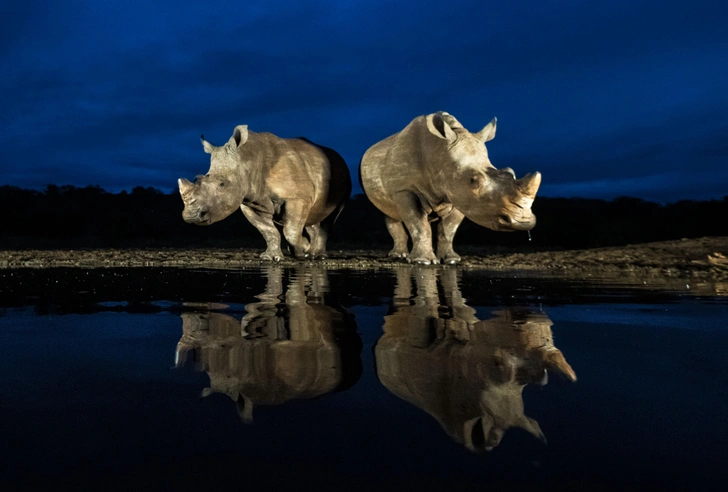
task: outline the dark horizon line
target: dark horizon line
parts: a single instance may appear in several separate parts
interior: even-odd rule
[[[0,185],[0,190],[9,188],[22,191],[35,192],[42,194],[47,194],[49,188],[65,189],[70,190],[83,190],[92,189],[106,194],[117,195],[131,194],[137,192],[151,192],[163,195],[173,195],[179,192],[175,187],[168,192],[156,187],[139,185],[134,187],[128,191],[125,189],[116,192],[108,190],[99,185],[90,184],[83,186],[68,184],[59,185],[59,184],[50,183],[41,188],[24,188],[18,185],[6,184]],[[610,199],[602,198],[594,198],[578,196],[569,197],[561,196],[537,196],[537,199],[556,200],[569,200],[611,202],[622,200],[634,200],[661,205],[669,205],[682,202],[691,202],[695,203],[710,202],[728,201],[728,193],[722,197],[699,199],[678,199],[670,202],[664,201],[664,202],[642,198],[638,196],[620,195]],[[366,197],[365,192],[359,193],[352,193],[350,199],[362,196]]]

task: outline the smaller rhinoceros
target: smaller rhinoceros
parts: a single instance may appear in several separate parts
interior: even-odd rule
[[[292,248],[295,257],[325,258],[328,228],[341,211],[351,192],[351,181],[348,168],[340,155],[331,149],[316,145],[304,138],[284,139],[269,133],[257,133],[249,131],[247,125],[237,125],[230,140],[224,146],[214,146],[201,137],[204,150],[211,155],[210,169],[206,175],[197,177],[194,183],[184,179],[178,179],[179,189],[185,206],[182,215],[186,222],[198,225],[208,225],[226,218],[240,207],[247,220],[265,237],[267,248],[260,259],[278,261],[282,259],[281,236],[276,224],[282,224],[283,235]],[[308,238],[303,235],[304,228]]]
[[[498,231],[531,230],[537,221],[530,208],[541,182],[541,174],[537,172],[517,180],[511,168],[496,169],[491,163],[484,143],[494,138],[496,130],[495,118],[478,133],[470,133],[451,115],[443,111],[415,118],[401,131],[370,147],[363,156],[360,166],[361,185],[369,200],[384,214],[387,228],[394,241],[394,247],[388,255],[423,264],[442,262],[450,264],[458,263],[461,259],[452,249],[453,238],[464,216],[482,226]],[[433,251],[431,227],[429,221],[431,214],[439,217],[437,240],[437,256]],[[413,247],[408,256],[408,237],[404,225],[412,238]]]

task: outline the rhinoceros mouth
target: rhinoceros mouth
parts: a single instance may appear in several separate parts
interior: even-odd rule
[[[183,217],[183,218],[187,223],[195,225],[204,226],[210,225],[212,223],[212,219],[209,216],[203,219],[196,215],[194,216],[187,217]]]
[[[516,221],[505,223],[497,220],[491,228],[491,229],[501,232],[528,231],[535,227],[535,221],[531,221],[521,222]]]
[[[533,216],[531,220],[520,221],[506,215],[500,215],[495,222],[496,228],[494,229],[501,231],[524,231],[532,229],[536,223],[535,216]]]
[[[525,231],[530,230],[534,228],[536,223],[535,220],[534,221],[518,222],[513,222],[510,227],[514,230],[519,231]]]

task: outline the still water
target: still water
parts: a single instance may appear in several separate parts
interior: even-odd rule
[[[666,489],[723,489],[728,475],[728,364],[728,297],[685,289],[670,289],[516,277],[442,267],[372,271],[330,270],[308,265],[293,269],[274,267],[247,270],[103,269],[8,270],[0,272],[0,485],[3,490],[189,490],[314,487],[320,490],[472,490],[493,487],[539,490],[589,490],[597,486],[625,489],[654,484]]]

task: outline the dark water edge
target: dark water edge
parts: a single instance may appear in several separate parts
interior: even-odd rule
[[[4,490],[53,489],[100,490],[196,490],[217,487],[317,488],[321,490],[480,489],[486,487],[574,490],[658,486],[667,490],[718,489],[728,476],[727,367],[723,359],[728,343],[728,297],[697,294],[695,287],[598,284],[593,279],[565,281],[541,278],[495,277],[483,272],[438,268],[329,272],[309,266],[296,269],[271,268],[238,271],[154,269],[55,269],[0,272],[0,440],[0,486]]]

